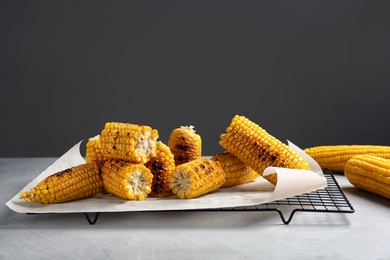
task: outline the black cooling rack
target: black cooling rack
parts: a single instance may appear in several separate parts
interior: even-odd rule
[[[327,181],[327,188],[322,189],[285,199],[263,204],[246,207],[210,209],[208,210],[215,211],[275,211],[279,214],[281,219],[284,224],[289,224],[296,212],[311,212],[334,213],[351,213],[355,212],[353,207],[339,186],[331,171],[327,169],[323,169],[324,175]],[[286,210],[289,214],[286,219],[285,215]]]
[[[331,171],[327,169],[323,169],[324,175],[327,181],[327,188],[322,189],[289,198],[268,203],[251,206],[242,207],[224,208],[197,209],[185,211],[262,211],[276,211],[284,224],[289,224],[296,212],[311,212],[334,213],[352,213],[355,211],[343,192],[340,188],[336,180]],[[84,214],[91,225],[95,224],[100,213],[96,213],[92,219],[89,212]],[[289,212],[287,219],[285,216],[286,211]]]

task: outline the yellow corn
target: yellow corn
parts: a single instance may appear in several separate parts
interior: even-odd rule
[[[236,157],[232,154],[228,152],[224,152],[215,155],[210,159],[219,162],[224,171],[226,175],[226,180],[225,184],[220,187],[222,188],[230,187],[232,186],[241,184],[253,181],[260,176],[260,175],[249,166],[242,162]]]
[[[354,156],[361,154],[368,154],[390,159],[390,146],[370,145],[326,145],[322,146],[317,146],[304,149],[304,151],[314,159],[322,168],[326,168],[334,172],[343,172],[346,162]]]
[[[97,136],[90,138],[89,139],[86,145],[86,162],[89,163],[96,163],[101,162],[107,159],[103,156],[100,141],[100,135],[97,135]]]
[[[346,177],[350,182],[352,184],[357,187],[375,194],[382,196],[386,198],[390,198],[390,160],[383,158],[371,155],[363,154],[365,155],[357,155],[348,160],[345,166],[344,173]]]
[[[200,158],[202,153],[202,141],[201,136],[196,133],[193,126],[182,126],[179,128],[174,129],[171,133],[168,141],[168,145],[175,158],[175,164],[176,166],[190,161],[196,159]]]
[[[148,126],[116,122],[107,122],[100,135],[100,139],[101,151],[104,158],[123,160],[139,163],[145,163],[152,157],[156,155],[156,142],[159,136],[158,131]]]
[[[226,180],[226,176],[222,168],[219,163],[206,158],[199,158],[180,165],[176,167],[171,176],[169,185],[171,189],[176,196],[181,199],[188,199],[195,198],[204,194],[214,191],[218,189],[224,184]]]
[[[153,179],[152,183],[150,196],[155,197],[165,197],[173,195],[173,193],[169,187],[169,177],[172,173],[175,167],[174,157],[169,148],[169,147],[160,141],[157,141],[157,154],[146,163],[145,162],[145,166],[150,170],[153,175]]]
[[[236,156],[240,160],[256,171],[261,175],[266,167],[271,166],[300,169],[310,169],[308,162],[296,152],[288,146],[266,132],[265,130],[255,123],[243,116],[235,115],[227,129],[225,134],[221,134],[219,144],[229,152]],[[273,184],[276,184],[278,175],[274,174],[263,177]]]
[[[106,192],[114,195],[120,198],[127,200],[144,200],[148,195],[151,191],[151,187],[153,175],[151,174],[150,170],[143,165],[126,161],[116,160],[109,160],[104,162],[102,169],[102,174],[103,186]]]
[[[47,177],[28,192],[23,192],[20,194],[21,198],[28,202],[36,202],[44,204],[51,204],[67,202],[92,197],[102,191],[102,182],[99,171],[96,164],[87,163],[58,172]]]

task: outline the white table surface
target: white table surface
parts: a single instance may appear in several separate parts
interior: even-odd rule
[[[354,208],[356,213],[323,213],[297,212],[289,225],[283,224],[277,212],[191,212],[187,211],[171,212],[143,212],[101,213],[95,225],[90,225],[82,213],[70,214],[52,214],[30,215],[17,213],[8,208],[5,203],[58,158],[0,158],[0,259],[206,259],[384,259],[390,259],[390,200],[379,197],[353,187],[341,174],[335,174],[337,181]]]

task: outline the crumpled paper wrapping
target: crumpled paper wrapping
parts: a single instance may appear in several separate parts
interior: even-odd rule
[[[50,213],[103,212],[146,211],[187,210],[231,207],[250,206],[267,203],[272,201],[279,200],[309,192],[326,187],[327,183],[321,168],[314,160],[298,147],[289,142],[289,146],[303,156],[310,164],[311,170],[301,170],[276,167],[269,167],[265,169],[264,175],[275,173],[278,175],[278,183],[274,186],[261,177],[252,182],[228,188],[222,188],[218,190],[193,199],[178,199],[175,195],[165,198],[158,198],[148,197],[143,201],[128,201],[121,199],[109,194],[99,194],[95,197],[82,200],[58,204],[53,204],[45,205],[37,203],[26,202],[20,198],[20,193],[26,191],[35,186],[46,177],[56,172],[63,170],[67,168],[85,163],[85,159],[80,155],[80,141],[32,181],[28,184],[10,200],[6,204],[10,209],[20,213]]]

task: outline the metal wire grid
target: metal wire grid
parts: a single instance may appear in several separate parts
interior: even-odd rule
[[[279,214],[281,219],[284,224],[289,224],[296,212],[315,212],[338,213],[353,213],[354,209],[339,186],[331,171],[327,169],[323,169],[324,175],[327,181],[327,188],[322,189],[285,199],[263,204],[246,207],[211,209],[209,210],[232,211],[275,211]],[[284,212],[290,212],[289,217],[285,219]]]
[[[327,181],[327,188],[322,189],[289,198],[268,203],[251,206],[228,208],[218,208],[202,209],[186,210],[189,211],[276,211],[284,224],[289,224],[296,212],[308,212],[343,213],[354,213],[354,209],[339,186],[331,171],[327,169],[323,169],[324,175]],[[89,216],[92,213],[84,213],[87,220],[91,225],[95,224],[100,213],[95,213],[94,217]],[[288,218],[285,218],[284,212],[289,211]]]

